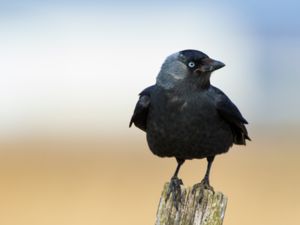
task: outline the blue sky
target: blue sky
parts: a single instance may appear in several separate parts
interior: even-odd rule
[[[227,66],[213,75],[213,83],[225,91],[241,109],[249,121],[259,123],[299,123],[300,105],[293,99],[298,97],[299,72],[298,61],[300,54],[300,20],[298,14],[300,4],[296,1],[230,1],[194,1],[153,1],[149,2],[127,1],[0,1],[0,102],[3,109],[0,113],[0,135],[11,135],[43,131],[51,133],[63,132],[67,133],[78,130],[100,134],[117,130],[124,133],[139,92],[145,87],[153,83],[164,58],[173,52],[187,48],[195,48],[203,51],[212,57],[225,62]]]
[[[265,29],[270,28],[293,28],[300,23],[298,19],[298,15],[300,4],[298,0],[283,0],[275,1],[267,0],[261,1],[257,0],[243,1],[234,0],[220,1],[184,1],[186,2],[178,1],[161,1],[155,0],[150,2],[148,1],[89,1],[91,0],[83,1],[68,1],[64,0],[58,1],[37,1],[21,0],[17,1],[13,0],[9,0],[5,1],[1,1],[1,16],[14,16],[34,12],[43,9],[54,9],[63,8],[66,10],[71,10],[77,8],[88,10],[95,9],[99,10],[104,9],[112,12],[117,11],[119,12],[131,10],[145,11],[154,10],[154,12],[158,10],[162,11],[179,8],[197,8],[201,11],[201,6],[211,5],[215,7],[226,7],[234,8],[246,15],[250,19],[263,26]]]

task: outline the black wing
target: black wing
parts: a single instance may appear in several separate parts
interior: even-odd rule
[[[240,144],[245,145],[246,143],[246,139],[251,140],[246,129],[245,124],[248,124],[247,120],[243,117],[239,110],[229,98],[220,90],[214,87],[213,88],[214,90],[217,94],[216,103],[216,107],[218,112],[221,117],[229,123],[234,135],[234,143],[236,144]]]
[[[144,131],[146,131],[147,125],[147,119],[150,103],[150,97],[155,85],[153,85],[143,90],[139,95],[140,96],[135,108],[133,115],[130,121],[129,127],[133,126],[132,125],[133,122],[134,124],[134,125]]]

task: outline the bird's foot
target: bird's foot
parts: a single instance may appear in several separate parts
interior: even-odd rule
[[[205,178],[199,183],[194,185],[192,190],[193,194],[196,190],[196,189],[200,188],[202,192],[204,189],[208,190],[213,191],[211,192],[215,193],[213,188],[209,183],[208,179],[205,179]]]
[[[180,185],[184,185],[183,184],[182,180],[177,177],[172,177],[170,182],[166,197],[166,200],[167,202],[170,197],[172,193],[172,198],[174,205],[176,209],[177,211],[179,207],[179,203],[181,203],[182,194],[181,193],[181,189]]]

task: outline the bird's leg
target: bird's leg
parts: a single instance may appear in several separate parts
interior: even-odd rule
[[[209,178],[211,166],[214,159],[214,156],[210,156],[212,157],[207,157],[207,163],[208,161],[207,168],[207,169],[204,177],[202,181],[201,180],[201,184],[205,187],[203,188],[208,189],[214,191],[213,187],[211,186],[210,185]]]
[[[186,160],[176,158],[177,164],[178,162],[176,169],[172,178],[177,178],[178,180],[178,174],[181,166],[185,161]]]
[[[172,196],[175,207],[178,211],[178,206],[180,201],[181,203],[181,190],[180,185],[184,184],[183,183],[182,180],[178,178],[178,174],[181,166],[185,161],[186,160],[176,158],[177,162],[178,163],[174,174],[171,179],[169,186],[168,193],[167,191],[166,201],[168,200],[172,192],[173,195]]]
[[[207,157],[207,163],[208,161],[206,172],[204,177],[201,182],[195,185],[193,189],[195,190],[196,188],[200,186],[201,188],[210,190],[214,192],[214,190],[212,186],[210,185],[209,178],[211,166],[215,156],[209,156],[211,157]]]

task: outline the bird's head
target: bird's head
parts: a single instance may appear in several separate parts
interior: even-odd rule
[[[209,87],[210,83],[210,76],[212,72],[225,66],[225,64],[219,61],[209,58],[207,55],[200,51],[194,50],[184,50],[173,54],[167,57],[167,58],[163,64],[159,73],[157,77],[157,84],[164,88],[169,89],[184,81],[185,82],[193,84],[201,88],[205,88]]]

